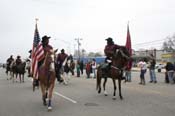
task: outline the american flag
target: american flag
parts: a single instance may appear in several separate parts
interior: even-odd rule
[[[34,79],[38,79],[38,62],[41,61],[44,57],[44,50],[42,45],[40,41],[40,38],[37,26],[37,23],[35,27],[34,38],[33,42],[32,55],[32,59],[31,72],[33,76]]]

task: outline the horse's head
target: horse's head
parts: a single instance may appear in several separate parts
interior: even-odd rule
[[[54,70],[54,64],[55,60],[56,52],[52,50],[50,50],[50,51],[46,53],[45,59],[44,62],[44,66],[49,67],[50,70]]]
[[[127,51],[126,47],[122,47],[122,48],[116,50],[112,58],[113,65],[114,65],[119,68],[124,68],[129,60],[130,59],[128,49]]]

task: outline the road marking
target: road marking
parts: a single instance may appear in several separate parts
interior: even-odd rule
[[[76,103],[78,102],[74,100],[59,93],[55,91],[54,94],[58,95],[59,96],[65,98],[63,99],[68,99],[66,100],[73,102],[71,103]],[[29,81],[33,81],[33,79],[29,79]]]
[[[73,102],[71,103],[76,103],[78,102],[74,100],[61,94],[57,92],[55,92],[53,93],[61,97],[62,97],[67,100]]]

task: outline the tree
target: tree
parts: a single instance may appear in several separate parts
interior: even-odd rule
[[[171,37],[166,37],[166,41],[163,42],[163,44],[162,49],[167,52],[175,52],[175,34]]]
[[[101,57],[103,55],[99,52],[95,52],[97,53],[93,52],[90,52],[88,55],[88,57]]]

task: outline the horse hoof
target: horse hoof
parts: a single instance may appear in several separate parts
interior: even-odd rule
[[[120,99],[123,100],[123,97],[121,95]]]
[[[111,98],[114,100],[116,100],[116,97]]]
[[[107,96],[108,96],[107,92],[105,91],[104,90],[104,95]]]
[[[52,111],[52,107],[50,105],[48,108],[48,111]]]
[[[47,103],[45,102],[42,104],[45,106],[47,106]]]

